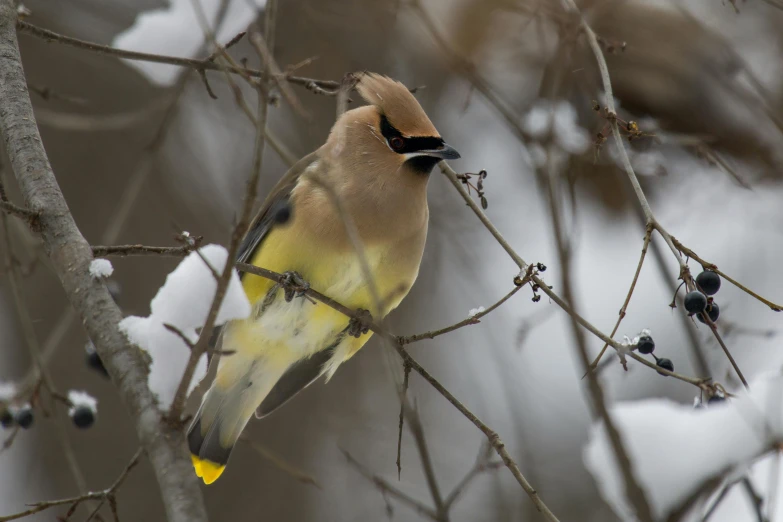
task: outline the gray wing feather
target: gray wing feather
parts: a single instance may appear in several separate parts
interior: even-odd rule
[[[240,246],[237,256],[237,262],[249,262],[265,238],[276,223],[276,213],[283,207],[288,206],[291,192],[296,185],[301,175],[318,157],[316,151],[309,154],[295,163],[272,190],[253,221]]]
[[[256,418],[263,418],[282,405],[316,380],[323,374],[326,364],[332,356],[342,337],[341,335],[335,343],[305,359],[300,360],[290,367],[277,382],[256,410]]]

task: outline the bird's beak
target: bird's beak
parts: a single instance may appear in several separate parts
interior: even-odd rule
[[[420,154],[447,160],[454,159],[459,159],[461,156],[458,151],[453,148],[447,144],[444,143],[442,146],[436,149],[425,150],[419,151]]]

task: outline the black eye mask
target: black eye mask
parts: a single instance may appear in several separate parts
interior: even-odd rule
[[[390,123],[385,115],[381,115],[380,120],[380,128],[382,134],[393,151],[400,154],[439,149],[444,146],[444,139],[437,137],[405,137]]]

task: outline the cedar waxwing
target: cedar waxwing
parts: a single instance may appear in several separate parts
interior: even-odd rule
[[[315,289],[349,307],[371,311],[375,319],[382,319],[402,301],[417,277],[426,238],[429,215],[426,194],[428,175],[439,160],[460,158],[456,150],[446,145],[418,102],[403,84],[377,74],[361,73],[355,88],[368,105],[345,112],[335,123],[325,144],[295,164],[273,189],[250,228],[239,251],[238,260],[303,279]],[[245,274],[242,285],[253,307],[249,318],[228,323],[221,332],[221,350],[234,352],[219,359],[217,374],[189,428],[188,441],[196,473],[208,485],[222,474],[234,445],[252,415],[263,418],[324,374],[328,380],[372,335],[329,306],[303,298],[287,296],[273,281]],[[325,186],[331,187],[356,228],[380,298],[381,310],[377,310],[342,218]]]

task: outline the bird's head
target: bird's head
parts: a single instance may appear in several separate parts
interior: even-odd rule
[[[346,112],[335,124],[329,139],[333,152],[341,156],[355,167],[387,170],[390,174],[403,176],[407,174],[426,176],[441,159],[456,159],[461,156],[455,149],[446,144],[416,99],[404,85],[385,76],[373,73],[364,72],[357,74],[356,90],[369,105]]]

